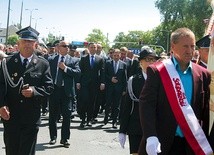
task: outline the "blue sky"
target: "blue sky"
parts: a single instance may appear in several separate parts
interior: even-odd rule
[[[40,37],[46,37],[49,32],[53,33],[55,35],[60,35],[64,36],[68,40],[84,40],[91,31],[95,28],[100,29],[105,35],[109,34],[110,41],[112,41],[119,32],[127,32],[130,30],[140,30],[145,31],[150,30],[159,25],[160,21],[160,15],[158,10],[155,6],[154,1],[156,0],[89,0],[91,1],[85,0],[23,0],[23,7],[22,26],[24,27],[29,26],[30,20],[30,11],[24,9],[34,10],[32,9],[39,9],[32,11],[32,16],[33,18],[30,26],[35,27],[35,23],[37,18],[37,29],[40,33]],[[10,24],[19,23],[20,19],[21,5],[22,0],[11,0]],[[0,27],[6,27],[7,16],[8,2],[10,0],[0,0]]]

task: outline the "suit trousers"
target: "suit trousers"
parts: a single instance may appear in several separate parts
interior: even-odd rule
[[[68,140],[70,137],[70,119],[72,107],[71,101],[72,102],[71,98],[67,96],[65,92],[64,87],[59,87],[55,86],[54,91],[50,97],[49,104],[49,128],[51,141],[52,140],[57,138],[57,122],[58,116],[61,109],[61,112],[63,119],[61,131],[61,140]]]
[[[108,89],[107,87],[106,101],[105,114],[105,118],[108,118],[109,116],[110,110],[111,108],[111,115],[113,120],[112,122],[113,124],[117,122],[118,115],[120,110],[120,102],[122,95],[122,90],[120,88],[114,87],[109,87]]]
[[[6,155],[35,155],[35,147],[37,140],[37,136],[39,129],[39,125],[37,124],[23,124],[15,122],[4,122],[4,141],[6,148]]]
[[[97,84],[93,83],[91,83],[87,86],[82,86],[81,84],[80,97],[80,104],[79,108],[81,108],[77,111],[79,111],[80,117],[84,122],[86,118],[87,115],[87,120],[86,120],[87,122],[91,121],[91,120],[93,116],[94,109],[97,96],[98,91],[97,91],[98,89]]]

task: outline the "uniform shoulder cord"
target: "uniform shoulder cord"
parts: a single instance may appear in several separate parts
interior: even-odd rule
[[[134,76],[131,76],[128,81],[127,88],[128,86],[128,92],[130,97],[132,101],[132,108],[130,114],[130,116],[133,112],[134,108],[134,102],[139,102],[139,100],[135,95],[133,91],[132,85],[133,77]]]
[[[23,84],[23,77],[20,77],[20,78],[17,83],[17,84],[14,83],[9,74],[6,63],[6,59],[4,58],[2,61],[2,65],[1,63],[3,72],[5,82],[6,90],[5,92],[7,92],[7,85],[8,83],[10,87],[14,88],[18,86],[19,85],[20,85],[19,90],[20,93],[21,89],[21,88]]]

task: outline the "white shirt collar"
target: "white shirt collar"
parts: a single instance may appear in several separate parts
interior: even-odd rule
[[[31,62],[33,55],[33,53],[31,56],[27,58],[28,60],[27,64],[28,63]],[[21,61],[23,64],[24,59],[27,59],[20,54]]]

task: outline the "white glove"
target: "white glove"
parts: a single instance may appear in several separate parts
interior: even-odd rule
[[[152,137],[148,137],[147,140],[146,147],[146,151],[148,155],[158,155],[156,154],[161,152],[161,144],[159,142],[158,138],[154,136],[150,136]]]
[[[126,140],[126,134],[122,133],[119,133],[119,141],[122,148],[124,148],[124,147]]]

